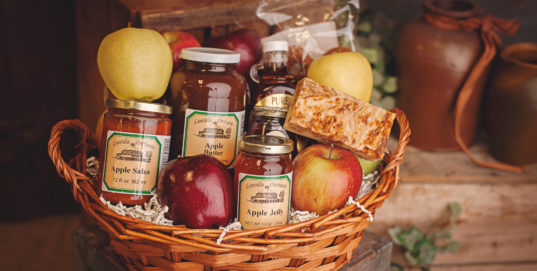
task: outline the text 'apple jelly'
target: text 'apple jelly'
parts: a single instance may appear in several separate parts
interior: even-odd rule
[[[293,141],[289,139],[276,136],[250,135],[244,137],[239,144],[239,154],[236,162],[234,179],[235,185],[235,192],[237,196],[237,213],[238,219],[244,229],[253,229],[287,224],[289,216],[292,181],[292,163],[290,155],[293,149]]]

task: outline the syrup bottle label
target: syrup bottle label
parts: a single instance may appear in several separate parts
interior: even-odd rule
[[[253,229],[287,224],[289,215],[292,178],[292,171],[291,173],[282,175],[268,176],[251,175],[242,173],[239,173],[239,177],[238,204],[237,209],[238,219],[244,229]]]
[[[156,189],[159,171],[164,168],[168,160],[171,136],[167,136],[143,134],[129,133],[109,130],[107,134],[106,142],[102,187],[102,191],[104,191],[127,194],[154,194]]]
[[[254,107],[257,110],[269,110],[288,111],[289,106],[293,100],[293,96],[289,94],[284,94],[278,93],[280,94],[274,94],[268,95],[257,102]]]
[[[202,154],[210,155],[216,158],[220,161],[227,167],[231,167],[237,156],[238,142],[242,136],[243,127],[245,116],[245,111],[233,112],[210,112],[191,109],[187,109],[185,113],[185,121],[182,151],[182,156],[187,157]]]

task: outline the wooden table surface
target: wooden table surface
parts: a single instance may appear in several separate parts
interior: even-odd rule
[[[449,215],[447,207],[448,202],[459,202],[464,210],[457,222],[458,228],[453,231],[453,239],[462,242],[462,247],[457,254],[446,253],[438,255],[434,263],[435,270],[537,270],[537,165],[526,166],[523,173],[510,173],[474,166],[462,152],[442,153],[425,152],[409,146],[401,170],[401,181],[392,194],[378,211],[370,229],[378,233],[386,234],[386,228],[396,225],[406,227],[415,226],[425,231],[433,230],[446,223]],[[491,159],[483,144],[471,148],[478,158]],[[405,263],[401,255],[396,253],[394,257],[394,262]]]

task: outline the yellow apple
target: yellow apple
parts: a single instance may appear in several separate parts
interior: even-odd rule
[[[357,52],[344,52],[340,53],[336,53],[323,56],[313,61],[308,70],[307,77],[319,83],[336,89],[363,101],[369,102],[373,86],[373,78],[371,66],[368,60],[361,54]]]
[[[98,68],[103,79],[113,95],[119,99],[126,100],[151,101],[158,99],[165,93],[172,71],[173,65],[172,54],[169,46],[161,34],[153,30],[148,29],[130,28],[121,29],[106,36],[102,41],[99,48],[97,58]]]

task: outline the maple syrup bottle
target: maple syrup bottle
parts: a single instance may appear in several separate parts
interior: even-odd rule
[[[254,114],[257,111],[278,111],[286,114],[290,103],[291,103],[296,85],[296,81],[294,77],[289,74],[287,65],[288,57],[288,44],[284,41],[270,41],[263,43],[263,56],[262,58],[263,68],[258,71],[259,79],[259,83],[253,91],[251,96]]]

